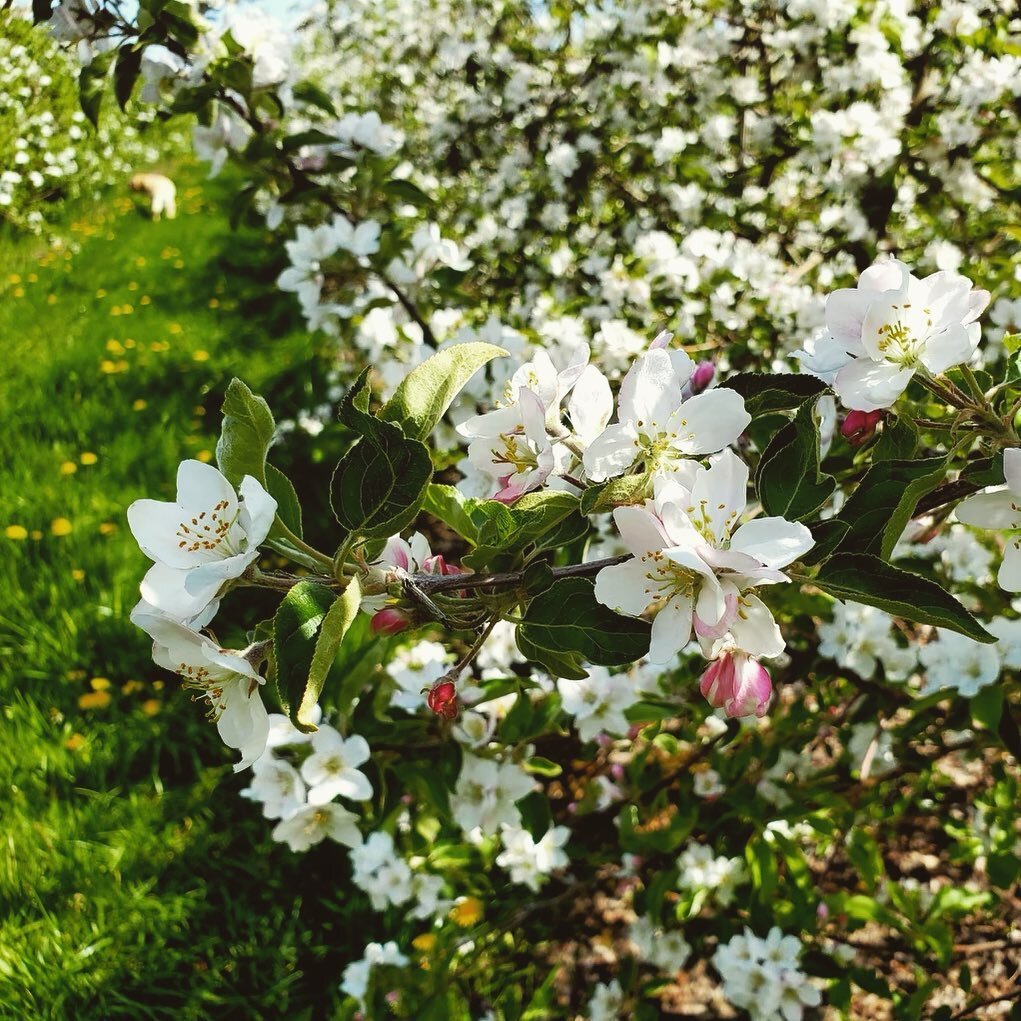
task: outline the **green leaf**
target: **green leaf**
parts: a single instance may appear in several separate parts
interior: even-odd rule
[[[429,206],[433,204],[432,198],[416,185],[410,181],[402,178],[394,178],[384,183],[383,190],[385,194],[400,201],[414,205],[418,207]]]
[[[271,464],[265,463],[266,490],[277,502],[277,519],[295,536],[302,538],[302,510],[294,487],[285,474]],[[270,532],[271,539],[278,530],[276,522]]]
[[[337,651],[358,613],[361,597],[360,583],[357,577],[353,577],[340,597],[333,602],[322,621],[309,669],[306,687],[296,713],[298,723],[314,729],[312,712],[321,694],[327,675],[336,658]]]
[[[736,391],[744,397],[746,410],[754,419],[773,412],[797,409],[810,399],[821,395],[829,389],[827,385],[815,376],[804,374],[785,374],[741,373],[722,381],[719,385]]]
[[[837,517],[850,526],[840,548],[844,552],[864,552],[888,559],[921,498],[936,488],[945,479],[948,461],[947,457],[880,461],[869,468]]]
[[[531,642],[521,627],[517,627],[515,635],[517,647],[527,661],[541,665],[552,676],[579,680],[587,678],[588,674],[578,655],[568,652],[544,649]]]
[[[508,354],[504,349],[485,343],[467,343],[453,346],[432,356],[406,376],[381,412],[381,420],[397,424],[409,438],[424,440],[429,436],[458,393],[476,372],[494,358]]]
[[[1013,333],[1006,331],[1003,338],[1003,343],[1008,354],[1013,355],[1021,351],[1021,333]]]
[[[879,608],[890,614],[920,623],[946,628],[983,643],[992,644],[997,640],[956,600],[933,581],[894,567],[874,556],[854,553],[837,553],[826,562],[811,583],[823,591],[841,600],[850,600]]]
[[[998,451],[994,456],[977,459],[970,462],[960,473],[959,479],[973,484],[982,488],[989,486],[1003,485],[1005,481],[1003,458],[1003,451]]]
[[[275,423],[267,402],[239,379],[233,378],[228,386],[222,407],[224,417],[216,450],[218,468],[235,487],[247,473],[266,486],[266,455],[275,431]]]
[[[335,145],[339,142],[336,137],[317,129],[308,129],[298,133],[286,136],[281,143],[284,152],[293,152],[305,146],[312,145]]]
[[[315,726],[299,719],[299,709],[307,713],[305,697],[311,667],[316,648],[316,636],[329,610],[337,600],[335,594],[329,589],[308,581],[301,581],[289,590],[277,609],[274,621],[274,653],[277,686],[281,705],[297,728],[307,733],[316,730]]]
[[[756,487],[759,498],[767,514],[780,516],[795,521],[810,515],[822,505],[835,489],[835,482],[831,476],[821,473],[819,467],[819,433],[814,399],[807,399],[800,407],[793,421],[779,430],[765,449],[759,463],[756,479]]]
[[[308,80],[296,82],[292,87],[293,98],[300,102],[317,107],[332,116],[336,116],[336,109],[330,96],[317,84]]]
[[[997,731],[1005,746],[1016,759],[1021,759],[1021,734],[1018,723],[1011,710],[1009,704],[1005,702],[1003,711]]]
[[[652,495],[652,475],[648,473],[638,473],[625,475],[586,489],[582,494],[580,504],[581,514],[588,515],[608,511],[618,506],[642,503]]]
[[[820,563],[830,556],[839,546],[849,530],[849,526],[846,522],[835,519],[828,519],[808,525],[816,544],[800,558],[803,565],[810,566]]]
[[[997,733],[1006,707],[1001,686],[997,684],[991,684],[980,689],[970,700],[970,713],[974,721],[992,733]]]
[[[879,439],[872,451],[873,462],[885,460],[912,458],[918,445],[918,433],[912,421],[904,416],[892,415],[883,422]]]
[[[96,55],[90,64],[83,66],[79,74],[79,99],[82,110],[94,127],[98,127],[98,120],[107,77],[113,60],[118,51],[114,49]]]
[[[472,544],[476,544],[478,536],[478,529],[469,512],[469,508],[473,501],[465,497],[456,487],[444,484],[430,483],[427,488],[421,509],[439,519]]]
[[[367,538],[387,538],[409,525],[421,508],[433,471],[429,450],[422,442],[405,437],[398,427],[380,422],[385,427],[374,440],[364,436],[340,461],[331,480],[330,501],[335,518],[349,533]]]
[[[987,862],[987,873],[990,880],[994,885],[1002,889],[1008,889],[1016,883],[1021,872],[1021,859],[1014,853],[1009,851],[989,855]]]
[[[561,775],[563,770],[561,765],[546,758],[541,756],[533,756],[522,763],[524,769],[530,773],[548,777],[555,777]]]
[[[123,110],[130,98],[141,69],[142,50],[125,44],[119,48],[114,71],[114,94],[119,106]]]
[[[597,601],[594,595],[594,584],[586,578],[561,578],[548,589],[534,598],[527,608],[518,632],[532,645],[561,654],[570,653],[579,655],[590,662],[608,666],[630,664],[648,653],[651,630],[649,623],[640,619],[619,615]]]

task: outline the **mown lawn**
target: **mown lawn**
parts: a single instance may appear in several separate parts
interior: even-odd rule
[[[270,283],[279,270],[257,227],[231,232],[221,200],[228,187],[187,166],[177,172],[182,211],[177,221],[152,223],[125,191],[70,212],[61,248],[37,239],[0,236],[0,423],[0,660],[2,845],[0,849],[0,1016],[21,1018],[218,1017],[336,1017],[337,985],[344,962],[373,936],[361,918],[354,933],[344,885],[323,886],[339,849],[329,842],[305,857],[269,842],[270,824],[238,792],[248,781],[230,770],[231,755],[175,680],[152,667],[146,638],[126,620],[147,563],[126,529],[125,507],[138,496],[173,498],[176,465],[184,456],[212,457],[222,390],[235,373],[288,407],[318,386],[323,363]],[[296,463],[285,450],[278,463],[315,484],[316,466]],[[229,607],[217,631],[228,642],[247,621],[231,620]]]

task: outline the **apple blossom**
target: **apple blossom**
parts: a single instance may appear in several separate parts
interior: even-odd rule
[[[454,819],[465,832],[469,833],[477,828],[485,835],[494,835],[502,824],[520,826],[520,813],[514,804],[533,789],[534,781],[521,767],[510,761],[499,762],[465,753],[459,776],[451,800]]]
[[[815,544],[806,526],[777,517],[756,518],[734,529],[746,503],[748,467],[729,449],[713,458],[708,469],[691,461],[686,472],[657,479],[653,498],[640,506],[618,507],[613,518],[633,559],[603,568],[596,577],[595,590],[597,601],[633,617],[648,612],[654,614],[649,660],[665,664],[687,643],[694,628],[707,654],[712,654],[715,641],[728,639],[738,648],[753,655],[777,656],[785,644],[769,609],[748,589],[789,580],[782,570]]]
[[[996,578],[1000,587],[1009,592],[1021,592],[1021,447],[1005,450],[1003,459],[1006,487],[968,497],[957,506],[955,512],[959,521],[972,526],[999,530],[1009,533],[1006,539],[1003,559]]]
[[[306,803],[305,795],[306,789],[299,772],[289,763],[266,753],[254,762],[252,769],[252,779],[249,787],[241,791],[242,796],[262,803],[264,817],[268,819],[289,817]]]
[[[301,852],[307,850],[327,837],[349,847],[356,847],[363,841],[358,826],[358,816],[334,802],[320,805],[309,804],[300,808],[293,814],[279,822],[271,833],[275,841],[287,843],[292,852]]]
[[[630,726],[624,711],[639,700],[633,679],[626,674],[610,674],[606,668],[601,666],[588,667],[588,676],[583,679],[560,678],[556,684],[562,699],[564,711],[573,716],[579,735],[583,741],[594,740],[600,733],[625,734]]]
[[[216,723],[221,737],[226,745],[241,751],[242,761],[234,766],[235,773],[252,765],[264,752],[269,732],[269,719],[258,690],[264,681],[243,653],[221,649],[207,637],[170,618],[142,602],[131,613],[132,622],[147,632],[154,641],[153,658],[158,665],[183,677],[185,686],[197,691],[210,703],[209,715]]]
[[[496,858],[496,864],[510,871],[512,881],[524,884],[534,891],[538,891],[548,875],[552,872],[569,864],[569,858],[563,848],[570,838],[570,830],[564,826],[551,826],[537,842],[528,830],[512,825],[504,824],[500,830],[504,849]]]
[[[941,271],[919,280],[903,262],[893,259],[876,263],[860,275],[857,287],[833,291],[826,302],[826,323],[832,340],[826,342],[827,350],[842,348],[848,360],[834,376],[833,385],[845,407],[868,412],[888,408],[902,394],[916,371],[939,374],[970,359],[980,339],[980,328],[976,320],[989,301],[989,292],[972,288],[971,280],[956,273]]]
[[[598,482],[623,473],[640,464],[650,471],[669,472],[684,458],[717,452],[736,440],[752,419],[744,409],[744,400],[735,390],[717,389],[683,400],[682,389],[694,370],[694,364],[687,358],[678,372],[678,363],[663,347],[655,347],[636,359],[621,384],[617,406],[617,423],[609,425],[589,445],[584,456],[585,471],[592,480]]]
[[[308,787],[308,802],[314,805],[325,804],[338,796],[354,801],[365,801],[372,797],[372,787],[366,776],[356,768],[369,759],[369,746],[363,737],[355,735],[345,739],[334,728],[323,725],[311,736],[312,754],[302,763],[301,774]]]
[[[276,515],[277,503],[254,477],[245,475],[237,491],[215,467],[193,459],[180,464],[177,476],[177,499],[174,503],[143,499],[130,504],[127,513],[129,526],[142,551],[155,562],[141,583],[144,600],[173,618],[207,624],[215,612],[218,597],[225,584],[240,577],[259,557],[259,546],[265,541]]]

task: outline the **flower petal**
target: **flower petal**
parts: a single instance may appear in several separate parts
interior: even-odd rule
[[[722,387],[706,391],[687,400],[670,418],[666,431],[676,434],[672,445],[687,455],[697,455],[717,452],[735,442],[751,421],[751,417],[745,409],[743,397],[734,390]]]
[[[767,567],[780,568],[788,565],[813,547],[815,542],[809,529],[802,524],[788,521],[780,517],[766,517],[754,519],[742,525],[731,537],[730,551],[746,553]]]
[[[929,339],[920,356],[920,360],[930,372],[938,374],[953,366],[968,361],[974,352],[975,347],[969,329],[960,323],[954,323],[945,330]]]
[[[668,663],[686,645],[690,638],[692,627],[692,599],[688,596],[675,596],[659,612],[653,622],[650,649],[648,656],[649,661],[656,664]]]
[[[669,354],[663,349],[654,349],[647,352],[635,360],[621,384],[618,401],[620,423],[632,422],[648,430],[662,425],[679,406],[681,402],[680,383],[676,376]]]
[[[774,657],[780,655],[785,647],[785,641],[768,607],[755,595],[745,595],[740,601],[738,613],[731,626],[731,633],[738,648],[754,656]]]
[[[637,433],[630,423],[609,425],[590,444],[584,455],[583,462],[586,473],[593,481],[600,482],[623,473],[635,462],[639,455],[639,447]]]
[[[597,601],[618,612],[634,616],[640,616],[649,604],[651,598],[648,589],[647,567],[636,557],[622,564],[603,568],[595,578],[595,597]]]
[[[855,410],[872,411],[884,409],[892,405],[905,390],[915,371],[909,368],[899,370],[891,363],[874,361],[869,358],[856,358],[837,373],[833,386],[845,407]]]
[[[956,518],[962,523],[983,528],[1005,530],[1009,530],[1021,527],[1021,510],[1017,509],[1018,501],[1009,489],[1003,488],[997,490],[973,495],[962,501],[955,509]]]

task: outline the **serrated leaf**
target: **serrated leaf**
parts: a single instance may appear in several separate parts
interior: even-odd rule
[[[838,553],[826,561],[811,584],[841,600],[850,600],[879,608],[890,614],[920,623],[946,628],[983,643],[991,644],[997,641],[961,604],[935,582],[895,567],[874,556],[856,553]]]
[[[596,601],[593,582],[584,578],[561,578],[548,589],[531,600],[517,633],[533,646],[557,652],[575,654],[591,662],[607,666],[630,664],[648,653],[651,629],[647,621],[618,614]]]
[[[800,558],[801,563],[807,566],[813,566],[823,561],[837,549],[846,535],[850,527],[847,522],[836,519],[828,519],[807,525],[816,544]]]
[[[473,545],[477,542],[478,529],[469,512],[469,507],[473,502],[453,486],[435,483],[430,483],[426,491],[421,509],[442,521]]]
[[[476,372],[494,358],[507,355],[504,349],[491,344],[474,342],[452,346],[432,356],[407,375],[382,410],[380,417],[384,422],[394,423],[410,438],[424,440],[429,436],[456,396]]]
[[[837,517],[850,526],[841,546],[841,551],[869,553],[888,560],[921,498],[936,488],[945,479],[948,461],[945,457],[911,460],[889,460],[876,463],[869,468]]]
[[[266,455],[275,433],[275,423],[267,402],[239,379],[233,378],[227,388],[222,407],[224,417],[216,450],[217,465],[222,473],[233,485],[238,486],[245,474],[250,475],[266,487]]]
[[[912,458],[918,445],[918,433],[912,421],[905,416],[891,415],[883,423],[879,439],[872,451],[873,462],[885,460]]]
[[[311,666],[316,646],[316,636],[328,612],[336,600],[336,594],[328,588],[308,581],[301,581],[288,591],[278,607],[274,620],[274,654],[277,687],[281,705],[296,727],[306,733],[314,731],[315,726],[298,719],[298,711],[303,705]]]
[[[386,538],[402,530],[419,512],[433,472],[431,457],[425,443],[405,437],[400,429],[388,423],[380,423],[385,429],[379,431],[375,439],[364,437],[341,459],[331,480],[330,504],[337,521],[350,533],[366,538]]]
[[[531,642],[526,635],[522,634],[522,629],[518,627],[515,634],[516,645],[527,661],[541,665],[551,676],[579,680],[587,678],[588,673],[576,654],[544,649]]]
[[[340,597],[335,599],[323,619],[319,631],[309,669],[306,686],[296,713],[297,723],[314,728],[312,713],[319,698],[328,673],[335,660],[338,649],[358,614],[361,597],[360,583],[357,577],[353,577]]]
[[[756,477],[756,491],[766,513],[796,521],[808,516],[818,509],[829,497],[835,489],[835,480],[819,470],[819,431],[815,411],[815,399],[806,399],[799,408],[792,422],[780,429],[768,444],[760,460]]]

